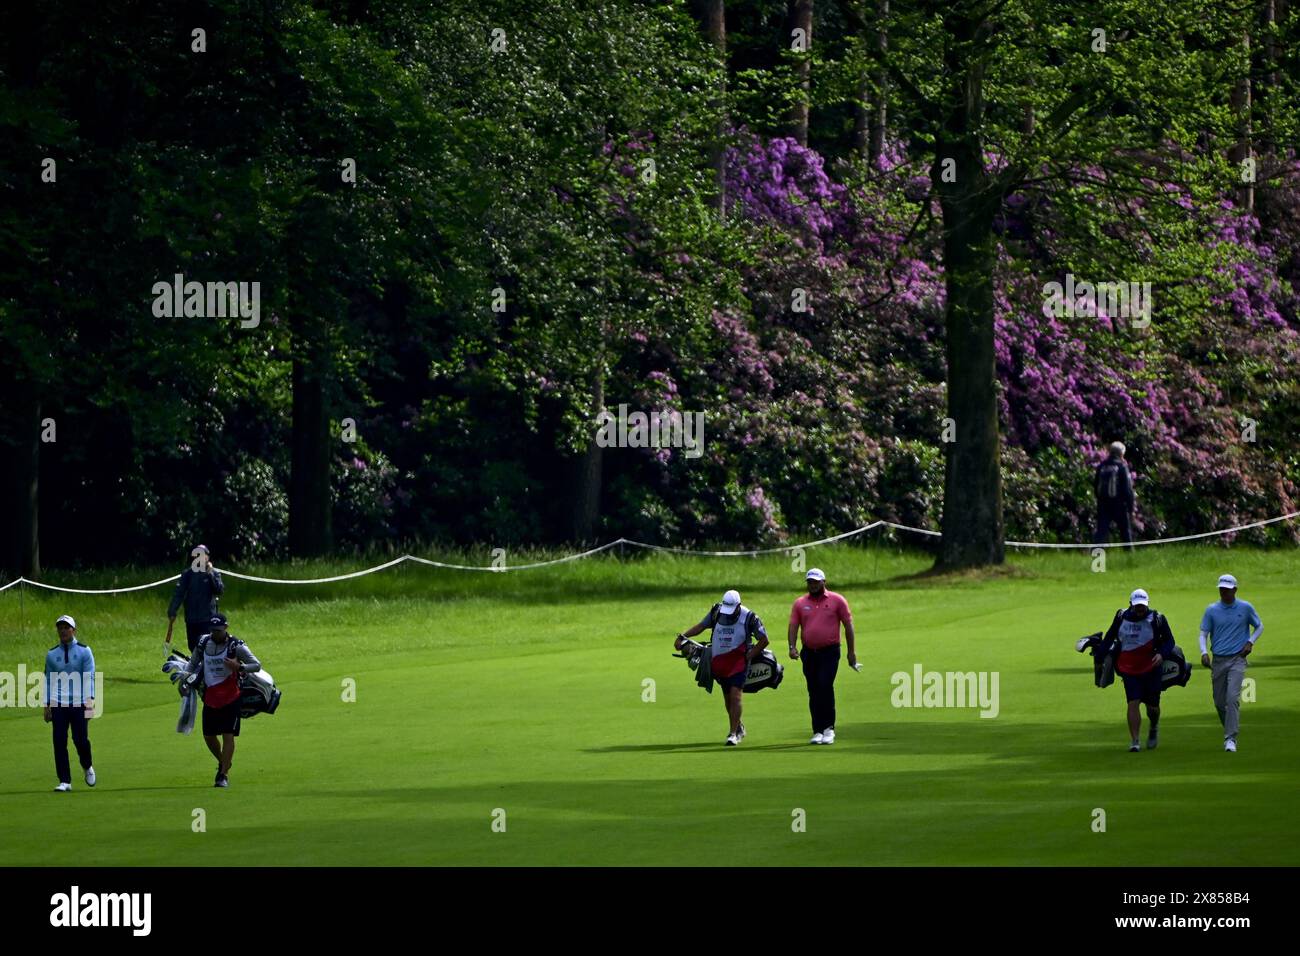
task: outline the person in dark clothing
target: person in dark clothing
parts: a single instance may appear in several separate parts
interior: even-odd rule
[[[192,552],[193,562],[181,575],[168,608],[169,621],[166,638],[167,645],[171,643],[173,626],[180,606],[184,604],[188,649],[192,656],[199,638],[208,631],[209,623],[218,612],[218,599],[224,592],[224,585],[220,573],[211,565],[209,551],[205,545],[199,543]]]
[[[1160,697],[1163,686],[1161,664],[1174,651],[1174,639],[1166,618],[1150,607],[1147,592],[1140,588],[1132,591],[1129,608],[1117,611],[1105,637],[1107,641],[1119,641],[1119,653],[1115,668],[1122,678],[1127,698],[1127,720],[1131,738],[1130,752],[1138,752],[1140,748],[1141,705],[1145,703],[1149,722],[1148,749],[1155,749],[1158,742],[1158,726],[1160,718]]]
[[[1108,458],[1097,467],[1094,480],[1094,487],[1097,503],[1097,521],[1094,544],[1102,544],[1109,540],[1111,523],[1116,524],[1122,540],[1132,551],[1131,515],[1135,505],[1135,498],[1131,475],[1124,459],[1126,449],[1122,442],[1111,443]]]

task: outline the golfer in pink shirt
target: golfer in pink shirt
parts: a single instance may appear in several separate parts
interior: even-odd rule
[[[840,627],[842,623],[848,646],[848,662],[850,667],[857,668],[854,629],[848,603],[840,594],[827,590],[823,571],[814,567],[806,573],[808,593],[794,601],[788,631],[789,651],[792,659],[801,660],[809,694],[809,705],[813,734],[810,744],[833,744],[835,717],[834,682],[840,658]],[[801,629],[803,644],[802,653],[795,645]]]

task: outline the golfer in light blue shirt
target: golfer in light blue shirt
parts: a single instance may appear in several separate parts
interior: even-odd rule
[[[1232,574],[1223,574],[1218,581],[1220,600],[1208,606],[1201,622],[1199,638],[1202,665],[1211,669],[1214,705],[1224,729],[1225,751],[1236,752],[1239,726],[1240,695],[1248,658],[1263,630],[1261,619],[1251,604],[1236,597],[1237,581]],[[1207,637],[1213,653],[1213,662],[1207,652]]]

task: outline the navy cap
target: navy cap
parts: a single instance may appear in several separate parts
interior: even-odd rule
[[[228,623],[225,615],[218,613],[211,618],[209,622],[209,626],[214,628],[219,627],[226,627]]]

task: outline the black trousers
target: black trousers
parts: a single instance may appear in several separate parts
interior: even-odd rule
[[[202,635],[210,630],[210,625],[208,621],[196,623],[191,623],[187,621],[185,625],[189,652],[192,655],[199,639]]]
[[[1099,502],[1098,506],[1096,532],[1094,540],[1095,545],[1108,542],[1110,534],[1110,527],[1112,523],[1116,525],[1122,541],[1126,544],[1131,544],[1132,539],[1130,513],[1126,506],[1121,502],[1114,504]]]
[[[84,708],[80,706],[52,706],[53,745],[57,776],[61,783],[71,783],[71,775],[67,741],[68,731],[71,727],[72,736],[82,769],[86,769],[92,767],[92,756]]]
[[[841,645],[837,644],[815,649],[801,648],[800,658],[808,689],[810,714],[813,733],[819,733],[834,726],[836,715],[835,710],[834,685],[841,654]]]

